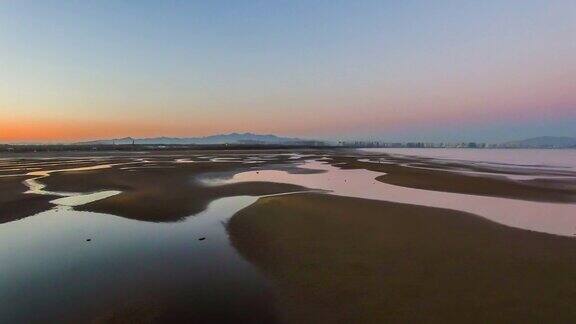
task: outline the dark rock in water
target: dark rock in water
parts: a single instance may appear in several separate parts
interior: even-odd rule
[[[202,241],[206,239],[205,237],[202,237],[197,240]]]

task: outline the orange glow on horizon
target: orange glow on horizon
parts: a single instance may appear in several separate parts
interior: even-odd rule
[[[57,120],[46,121],[40,120],[10,121],[0,120],[0,142],[70,142],[86,140],[103,139],[118,137],[137,136],[147,136],[153,134],[181,130],[182,126],[176,128],[172,125],[168,125],[160,123],[142,122],[95,121]]]
[[[243,132],[272,133],[279,135],[291,135],[278,133],[286,129],[280,129],[279,125],[272,124],[268,121],[247,118],[244,122],[235,119],[227,120],[200,120],[175,122],[171,121],[153,121],[145,120],[125,121],[117,120],[113,121],[97,120],[58,120],[22,119],[14,120],[0,119],[0,143],[24,143],[29,142],[52,143],[61,143],[129,137],[158,137],[162,136],[173,137],[187,137],[206,136],[221,133]],[[300,131],[306,132],[306,127],[298,127]],[[291,123],[283,123],[290,128],[289,124],[296,126]]]
[[[438,125],[464,124],[473,126],[504,119],[527,122],[544,118],[562,117],[573,118],[574,112],[561,106],[542,109],[526,109],[521,105],[507,107],[506,112],[501,109],[471,109],[461,110],[457,108],[433,110],[434,116],[398,109],[391,109],[392,106],[372,107],[339,113],[333,113],[330,109],[320,110],[311,110],[307,113],[293,114],[289,113],[229,116],[229,118],[182,118],[178,121],[173,117],[160,120],[140,119],[129,120],[83,119],[47,119],[22,117],[0,118],[0,143],[23,143],[27,142],[62,143],[128,137],[192,137],[237,132],[247,132],[307,138],[332,137],[337,140],[340,134],[349,134],[360,131],[370,132],[376,134],[380,132],[439,127]]]

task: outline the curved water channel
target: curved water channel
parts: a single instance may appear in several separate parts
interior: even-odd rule
[[[34,194],[63,197],[51,201],[52,204],[63,206],[77,206],[85,204],[110,197],[122,193],[119,191],[110,190],[104,191],[100,191],[89,193],[61,192],[47,191],[45,190],[46,186],[40,180],[50,176],[51,173],[62,172],[76,172],[106,169],[119,164],[102,164],[88,167],[82,167],[42,171],[33,171],[26,174],[35,177],[25,180],[23,183],[30,189],[24,193],[30,194]]]
[[[271,285],[255,268],[239,256],[229,241],[225,224],[235,213],[255,202],[259,198],[242,196],[225,198],[213,201],[205,211],[175,223],[154,223],[132,220],[106,214],[77,211],[70,207],[99,199],[104,199],[119,192],[106,191],[84,194],[46,191],[41,179],[55,172],[83,171],[111,167],[110,163],[94,167],[32,172],[34,178],[25,181],[32,193],[62,196],[54,201],[55,208],[24,219],[0,225],[0,323],[27,322],[82,321],[135,301],[147,304],[151,298],[155,300],[177,300],[193,304],[205,301],[224,312],[241,309],[245,312],[272,312],[268,296]],[[207,185],[249,181],[268,181],[297,184],[315,189],[327,190],[333,194],[453,209],[468,212],[507,225],[542,232],[571,236],[576,232],[576,204],[547,203],[439,192],[407,188],[382,183],[375,180],[381,173],[364,170],[342,170],[321,159],[304,161],[298,167],[325,171],[321,173],[292,173],[274,170],[257,170],[239,173],[230,178],[205,178]]]
[[[559,235],[572,236],[576,233],[576,204],[536,202],[522,200],[433,191],[404,187],[383,183],[374,179],[384,173],[358,169],[340,169],[325,162],[317,161],[308,161],[300,167],[327,171],[323,173],[307,174],[294,174],[283,171],[270,170],[245,172],[237,174],[231,179],[223,182],[268,181],[296,184],[312,188],[326,190],[337,195],[379,200],[450,209],[471,213],[508,226]]]

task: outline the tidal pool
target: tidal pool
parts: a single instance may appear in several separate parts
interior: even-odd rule
[[[75,211],[68,207],[58,207],[18,221],[0,225],[0,323],[35,323],[84,321],[140,304],[144,309],[157,307],[174,315],[193,311],[199,320],[242,316],[241,311],[257,319],[268,319],[272,313],[268,305],[269,284],[251,265],[240,257],[229,243],[224,223],[237,211],[253,203],[257,197],[233,197],[213,201],[206,211],[176,223],[149,223],[103,214]]]
[[[237,174],[226,182],[269,181],[302,185],[311,188],[325,190],[337,195],[396,202],[457,210],[471,213],[505,225],[530,230],[560,235],[571,236],[576,233],[576,204],[536,202],[521,200],[471,195],[416,189],[387,184],[374,179],[384,173],[358,169],[350,170],[340,169],[327,163],[316,161],[308,161],[300,168],[306,168],[327,171],[323,173],[307,174],[292,174],[284,171],[268,170],[243,172]]]
[[[138,221],[100,213],[76,211],[70,207],[115,195],[117,191],[100,191],[91,193],[56,193],[62,197],[52,201],[57,207],[33,216],[0,225],[0,323],[74,322],[105,318],[111,314],[135,308],[139,311],[157,309],[159,313],[175,316],[164,320],[174,320],[179,316],[196,319],[200,322],[238,319],[266,322],[274,318],[270,283],[249,263],[239,256],[229,241],[225,223],[237,212],[255,202],[259,197],[236,196],[213,201],[205,211],[173,223],[157,223]],[[264,181],[295,184],[339,195],[452,209],[468,212],[509,226],[567,236],[576,234],[576,204],[547,203],[421,190],[386,184],[375,180],[382,173],[358,169],[344,171],[322,159],[293,163],[300,168],[320,170],[325,172],[289,172],[262,168],[236,174],[207,174],[197,179],[214,186],[235,182]],[[44,190],[42,178],[57,170],[33,173],[38,177],[25,182],[35,194],[55,194]],[[81,170],[92,170],[108,167],[103,165]]]

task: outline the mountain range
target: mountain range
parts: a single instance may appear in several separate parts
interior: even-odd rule
[[[572,137],[561,137],[545,136],[537,137],[516,141],[507,142],[500,145],[503,147],[518,148],[576,148],[576,138]]]
[[[79,145],[123,145],[130,144],[165,145],[189,145],[193,144],[202,145],[231,144],[280,144],[284,145],[308,143],[313,141],[296,138],[282,137],[270,134],[265,135],[249,133],[231,133],[229,134],[221,134],[202,137],[165,137],[143,138],[136,138],[128,137],[115,139],[99,140],[73,143]]]
[[[137,138],[127,137],[123,138],[78,142],[73,144],[80,145],[127,145],[131,144],[150,145],[207,145],[230,144],[293,145],[301,145],[318,144],[318,141],[298,138],[285,137],[269,134],[239,133],[231,133],[229,134],[220,134],[202,137],[167,137]],[[532,138],[495,144],[495,147],[506,148],[576,148],[576,137],[541,136]]]

